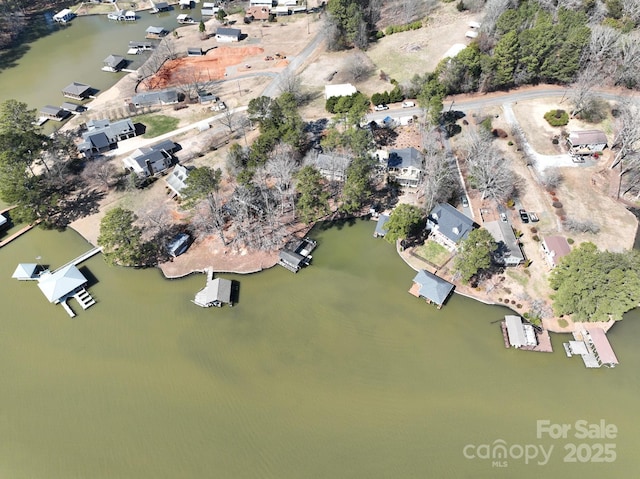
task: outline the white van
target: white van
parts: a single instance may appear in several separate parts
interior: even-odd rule
[[[404,101],[402,104],[402,108],[408,108],[415,107],[415,103],[412,101]]]

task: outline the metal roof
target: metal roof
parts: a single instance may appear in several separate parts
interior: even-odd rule
[[[217,301],[225,303],[231,303],[231,298],[232,282],[233,281],[221,278],[217,278],[208,283],[206,287],[196,294],[195,301],[198,304],[210,304]]]
[[[384,214],[380,214],[378,218],[378,219],[375,230],[375,235],[378,236],[385,236],[388,230],[384,227],[386,223],[387,223],[389,219],[389,215]]]
[[[594,328],[592,329],[588,329],[588,336],[595,349],[601,363],[606,364],[618,364],[618,360],[609,342],[603,329],[599,328]]]
[[[473,229],[474,224],[473,220],[469,218],[447,203],[440,203],[434,207],[428,218],[429,222],[437,227],[438,232],[446,237],[455,243],[467,237],[469,232]]]
[[[65,296],[87,283],[87,279],[82,274],[75,265],[70,265],[52,273],[48,272],[41,275],[38,281],[38,286],[50,303],[57,302]]]
[[[439,277],[425,270],[420,270],[412,281],[420,285],[419,295],[441,306],[446,300],[454,288],[454,285]]]

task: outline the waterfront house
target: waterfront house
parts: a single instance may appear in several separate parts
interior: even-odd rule
[[[183,189],[187,187],[186,181],[189,175],[189,169],[181,164],[176,164],[174,168],[171,173],[167,176],[166,180],[167,186],[172,192],[174,196],[180,197]]]
[[[119,141],[136,136],[136,131],[134,126],[130,119],[119,120],[113,123],[105,119],[103,120],[93,120],[86,123],[87,131],[82,135],[83,141],[78,145],[78,149],[86,158],[90,158],[110,150],[116,147]]]
[[[323,177],[330,181],[344,182],[346,178],[346,172],[352,160],[351,158],[330,154],[319,153],[311,162],[312,165],[316,167]]]
[[[177,90],[173,89],[169,89],[165,90],[141,92],[135,95],[131,98],[131,103],[136,107],[140,107],[156,105],[166,105],[178,103],[179,99]]]
[[[66,23],[73,19],[76,15],[75,14],[72,10],[68,9],[64,9],[54,15],[53,16],[53,20],[58,23]]]
[[[117,55],[112,54],[103,60],[103,70],[111,72],[118,72],[127,65],[127,61],[124,57]]]
[[[518,348],[524,348],[522,347],[531,348],[537,346],[538,343],[536,337],[535,331],[532,325],[527,323],[525,324],[519,316],[511,315],[506,315],[504,321],[506,329],[508,342],[511,347]]]
[[[70,98],[81,101],[89,97],[91,94],[92,89],[91,86],[81,83],[77,82],[73,82],[63,89],[62,93],[64,97]]]
[[[45,117],[45,118],[58,121],[62,121],[67,118],[70,114],[70,112],[62,108],[49,105],[45,105],[47,106],[42,107],[40,111],[41,116]]]
[[[176,144],[169,140],[167,140],[150,147],[142,147],[136,150],[130,155],[122,160],[126,170],[135,172],[139,177],[149,177],[165,171],[172,165],[174,160],[173,153],[177,148]]]
[[[600,152],[606,148],[608,141],[605,133],[600,130],[585,130],[583,131],[571,131],[567,139],[567,143],[571,154],[576,155],[590,155],[597,152]]]
[[[419,270],[413,280],[413,284],[409,292],[416,297],[425,299],[429,303],[433,303],[440,309],[444,304],[453,291],[454,285],[439,277],[425,270]]]
[[[165,36],[170,32],[162,27],[150,26],[146,29],[145,34],[145,38],[150,39],[157,39],[161,38]]]
[[[495,253],[495,262],[507,266],[516,266],[524,262],[525,258],[520,245],[515,235],[512,227],[508,222],[498,221],[484,222],[484,227],[488,230],[498,245],[498,248]]]
[[[472,220],[447,203],[440,203],[434,207],[427,219],[427,228],[430,232],[430,238],[442,245],[450,251],[454,251],[459,243],[467,237],[470,231],[474,229],[475,225]]]
[[[385,214],[379,214],[377,222],[373,236],[376,238],[385,236],[387,232],[387,228],[385,228],[386,223],[389,221],[390,216]]]
[[[216,31],[215,37],[218,42],[239,42],[241,35],[241,30],[239,29],[223,27],[219,27]]]
[[[52,273],[48,271],[42,273],[38,279],[38,286],[49,302],[57,304],[66,299],[66,297],[80,291],[87,284],[87,280],[75,265],[69,265]]]
[[[404,187],[417,187],[420,183],[422,179],[424,171],[424,159],[421,153],[413,147],[391,150],[387,162],[389,176],[394,179],[397,183]]]
[[[325,85],[325,100],[326,100],[332,97],[350,96],[358,92],[357,91],[356,87],[349,83],[345,84]]]
[[[571,250],[570,246],[565,238],[561,236],[550,236],[544,238],[541,243],[541,247],[546,260],[551,268],[555,267],[560,262],[561,258],[569,254]]]

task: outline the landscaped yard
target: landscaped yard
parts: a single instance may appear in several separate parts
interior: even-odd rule
[[[178,127],[179,119],[161,115],[143,115],[135,118],[136,123],[141,123],[145,125],[146,129],[143,136],[146,138],[151,138],[156,137],[174,130]]]
[[[416,254],[425,259],[429,262],[439,267],[441,267],[449,258],[452,254],[448,250],[439,244],[434,241],[427,240],[424,244],[416,249]]]

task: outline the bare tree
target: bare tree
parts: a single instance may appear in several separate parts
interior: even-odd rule
[[[637,26],[640,21],[640,3],[636,0],[622,0],[622,8],[625,16],[629,17]]]
[[[468,145],[465,160],[469,170],[469,180],[471,185],[481,191],[482,199],[489,197],[499,201],[505,200],[513,193],[516,183],[516,177],[507,163],[493,144],[493,139],[488,132],[472,132],[468,140]]]
[[[485,7],[485,15],[481,27],[484,32],[491,34],[494,32],[497,20],[505,11],[511,8],[516,8],[516,6],[512,0],[487,0]]]
[[[90,180],[94,181],[106,189],[108,189],[113,185],[113,181],[117,173],[117,169],[112,162],[105,159],[95,159],[86,163],[85,167],[83,170],[83,176]]]
[[[347,70],[353,82],[356,82],[366,78],[374,71],[374,66],[370,59],[364,53],[357,51],[349,55],[347,63],[348,63]]]
[[[637,68],[638,63],[640,63],[640,32],[633,31],[620,37],[618,44],[617,67],[614,76],[614,83],[618,85],[623,85],[632,88],[637,87],[640,83],[640,69]]]
[[[562,173],[558,167],[550,167],[545,169],[545,170],[541,181],[544,187],[550,190],[556,188],[563,182],[563,177]]]
[[[640,108],[637,103],[627,99],[619,105],[616,121],[616,134],[612,145],[612,149],[617,150],[611,168],[615,167],[629,155],[640,149]],[[625,173],[623,168],[620,174]]]
[[[293,181],[298,162],[297,161],[298,153],[294,148],[286,144],[278,144],[268,159],[264,169],[273,181],[274,187],[278,193],[281,215],[293,204],[294,189],[293,186]]]
[[[431,211],[436,204],[448,201],[459,186],[456,177],[455,169],[452,158],[448,158],[443,151],[438,149],[429,148],[425,150],[424,184],[423,182],[424,200],[424,204],[426,211]]]
[[[218,122],[224,126],[229,129],[229,134],[233,134],[237,125],[235,114],[231,109],[225,108],[219,118],[218,117]]]
[[[569,99],[572,106],[570,117],[574,117],[586,109],[592,104],[596,97],[593,89],[597,86],[599,79],[596,72],[596,68],[592,63],[588,63],[586,67],[581,70],[576,81],[572,86]]]
[[[291,71],[286,71],[281,74],[280,79],[278,83],[278,87],[281,94],[286,93],[292,94],[298,104],[302,99],[302,89],[301,87],[302,83],[301,78]]]

